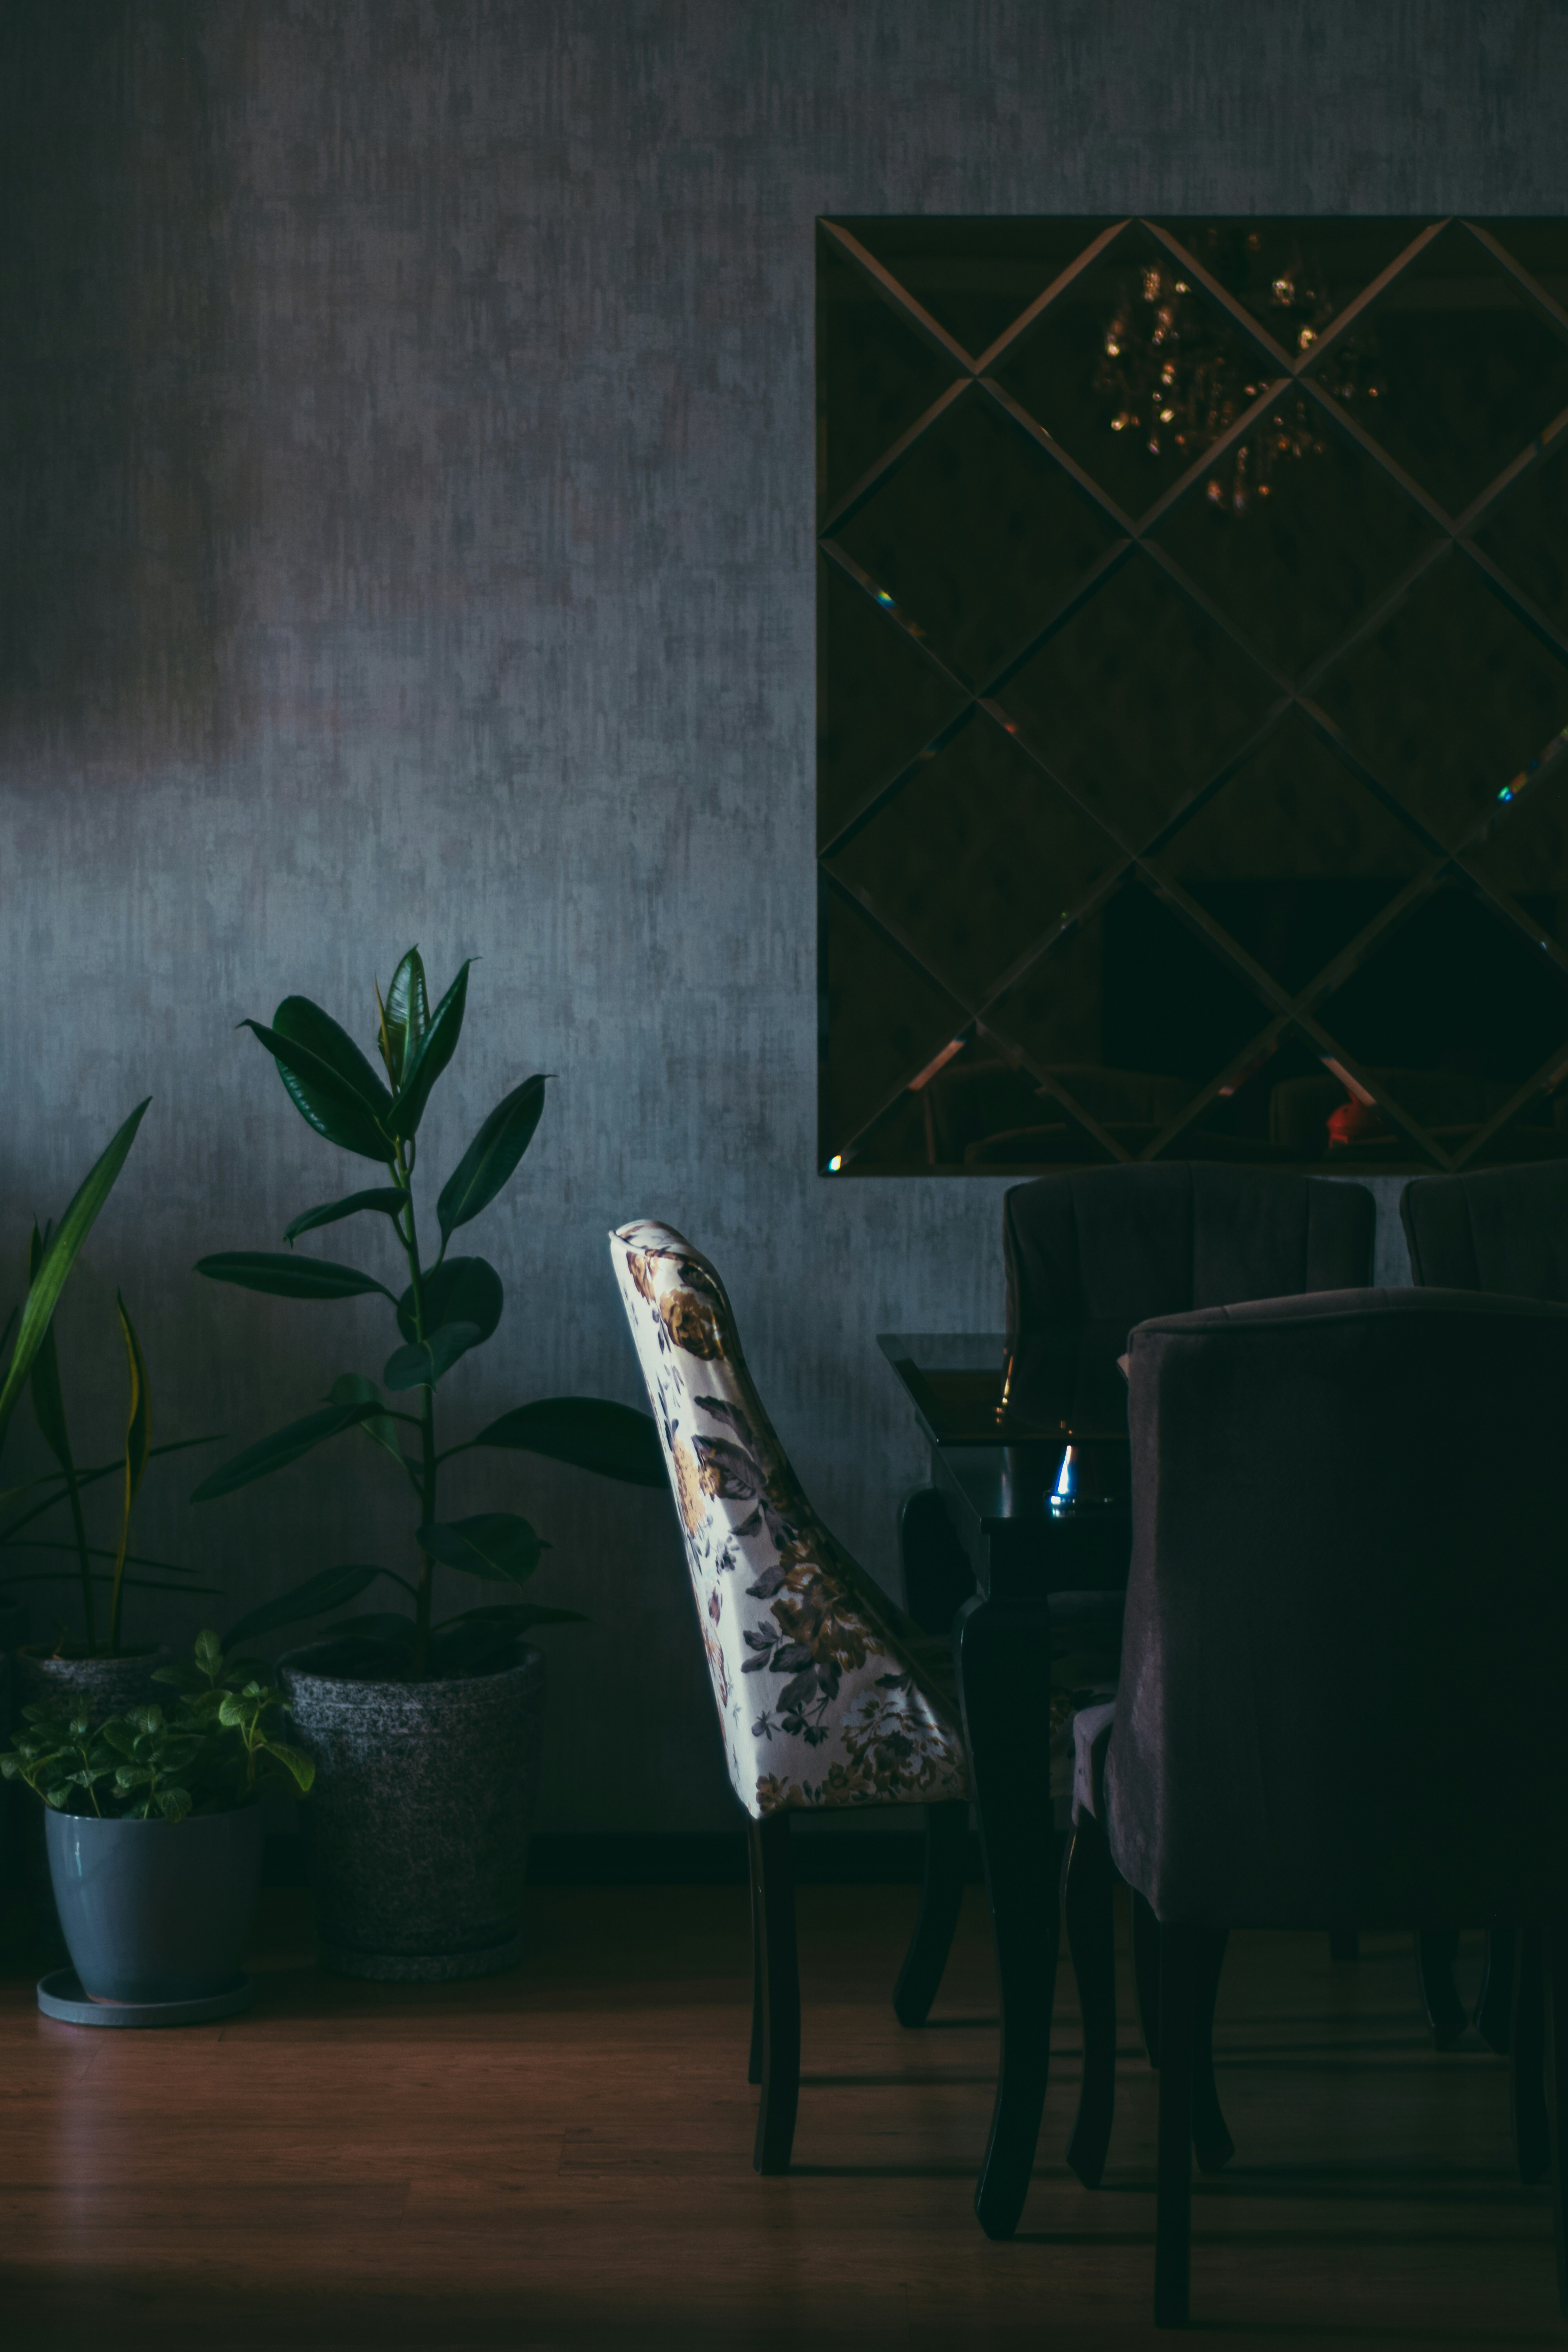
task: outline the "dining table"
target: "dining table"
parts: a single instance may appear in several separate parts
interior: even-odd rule
[[[879,1334],[879,1344],[928,1447],[930,1482],[905,1499],[899,1528],[908,1608],[927,1632],[950,1633],[999,1977],[1001,2045],[994,2109],[973,2203],[986,2234],[1004,2239],[1016,2231],[1034,2163],[1048,2079],[1050,2026],[1059,1939],[1059,1879],[1064,1828],[1050,1793],[1051,1696],[1063,1659],[1118,1651],[1132,1530],[1125,1383],[1119,1363],[1126,1330],[1085,1324],[1053,1328],[1016,1341],[1000,1333]]]

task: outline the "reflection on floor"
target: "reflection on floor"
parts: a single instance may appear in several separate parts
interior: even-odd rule
[[[753,2095],[744,2084],[749,1981],[743,1889],[538,1889],[531,1956],[510,1978],[426,1991],[357,1986],[314,1973],[300,1895],[269,1895],[256,2012],[214,2029],[122,2036],[41,2021],[16,1951],[0,1991],[0,2077],[7,2126],[0,2291],[6,2352],[208,2346],[442,2352],[635,2347],[637,2352],[878,2352],[1151,2343],[1154,2082],[1139,2051],[1123,1969],[1122,2086],[1106,2185],[1091,2196],[1064,2167],[1079,2052],[1069,1969],[1062,1971],[1053,2082],[1034,2188],[1015,2244],[987,2244],[969,2212],[997,2046],[987,1936],[976,1889],[931,2030],[903,2033],[887,2001],[915,1896],[908,1887],[806,1886],[800,1895],[806,2021],[796,2172],[764,2182],[750,2169]],[[1331,1963],[1325,1936],[1236,1937],[1215,2030],[1219,2087],[1238,2153],[1226,2175],[1195,2187],[1193,2314],[1234,2345],[1499,2345],[1558,2339],[1547,2189],[1521,2190],[1511,2170],[1505,2065],[1474,2042],[1438,2057],[1421,2032],[1408,1938],[1364,1937],[1358,1964]]]

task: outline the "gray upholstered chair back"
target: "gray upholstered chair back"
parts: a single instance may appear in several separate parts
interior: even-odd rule
[[[1163,1920],[1215,1925],[1315,1926],[1352,1918],[1367,1927],[1535,1920],[1568,1910],[1568,1709],[1563,1699],[1568,1598],[1560,1484],[1568,1405],[1568,1307],[1417,1288],[1282,1300],[1149,1321],[1131,1335],[1130,1386],[1134,1532],[1121,1681],[1106,1770],[1106,1822],[1117,1864]]]
[[[1568,1301],[1568,1162],[1550,1162],[1417,1179],[1406,1186],[1400,1201],[1415,1283],[1559,1302]]]
[[[1058,1402],[1070,1391],[1101,1420],[1122,1410],[1116,1364],[1131,1327],[1150,1317],[1240,1301],[1363,1286],[1371,1281],[1376,1212],[1373,1195],[1360,1185],[1257,1169],[1182,1162],[1128,1166],[1049,1175],[1009,1191],[1004,1205],[1007,1334],[1021,1360],[1016,1392],[1026,1401],[1031,1384]],[[1079,1360],[1070,1372],[1023,1370],[1031,1336],[1068,1327],[1086,1335]]]

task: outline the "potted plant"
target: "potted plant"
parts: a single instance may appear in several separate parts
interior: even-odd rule
[[[269,1775],[308,1791],[314,1773],[309,1759],[278,1735],[286,1701],[254,1661],[226,1659],[216,1633],[204,1632],[196,1641],[194,1667],[157,1669],[155,1679],[179,1691],[171,1714],[152,1703],[97,1721],[83,1708],[61,1714],[42,1702],[28,1705],[15,1750],[0,1757],[0,1770],[43,1799],[51,1883],[71,1961],[86,2002],[155,2008],[236,2002],[241,1962],[254,1917],[262,1863],[262,1786]]]
[[[535,1625],[577,1621],[579,1613],[520,1599],[546,1545],[529,1519],[510,1511],[447,1517],[437,1500],[455,1458],[476,1452],[531,1453],[634,1484],[662,1486],[666,1481],[655,1426],[646,1414],[607,1401],[564,1396],[523,1403],[445,1451],[437,1442],[437,1393],[464,1358],[496,1334],[504,1305],[501,1277],[483,1257],[448,1255],[453,1237],[494,1202],[529,1146],[544,1106],[546,1077],[536,1074],[514,1087],[487,1118],[435,1202],[440,1250],[427,1262],[421,1252],[414,1181],[419,1127],[434,1085],[452,1058],[463,1025],[469,962],[432,1010],[419,951],[409,950],[376,1004],[382,1077],[340,1024],[307,997],[286,997],[269,1025],[248,1022],[299,1113],[331,1145],[382,1166],[383,1181],[301,1213],[286,1229],[287,1253],[229,1253],[200,1260],[203,1276],[280,1297],[318,1302],[379,1295],[395,1320],[396,1339],[376,1379],[351,1370],[332,1381],[323,1403],[229,1461],[195,1490],[200,1503],[230,1494],[353,1432],[369,1443],[410,1498],[409,1549],[399,1562],[324,1564],[299,1587],[249,1612],[229,1633],[230,1643],[341,1609],[378,1581],[392,1586],[400,1606],[343,1622],[281,1667],[300,1743],[318,1766],[310,1831],[322,1964],[361,1977],[426,1981],[479,1975],[510,1964],[521,1948],[521,1904],[544,1692],[544,1658],[524,1637]],[[376,1221],[405,1282],[398,1291],[354,1266],[292,1252],[303,1234],[361,1215]],[[447,1577],[477,1578],[502,1593],[444,1616],[439,1605]]]
[[[118,1323],[128,1368],[129,1402],[122,1452],[108,1462],[83,1467],[70,1436],[53,1317],[66,1277],[123,1163],[147,1107],[144,1101],[125,1122],[81,1187],[58,1228],[33,1229],[28,1254],[29,1286],[0,1406],[0,1445],[25,1384],[37,1428],[57,1466],[0,1495],[0,1601],[19,1622],[25,1587],[73,1582],[79,1609],[75,1626],[60,1621],[52,1642],[23,1648],[16,1624],[19,1693],[47,1706],[105,1714],[151,1696],[153,1671],[162,1654],[153,1645],[130,1646],[125,1640],[124,1604],[128,1589],[210,1592],[214,1588],[168,1580],[192,1573],[178,1563],[150,1559],[130,1549],[132,1511],[150,1461],[212,1440],[178,1440],[153,1447],[151,1383],[146,1360],[123,1297],[117,1293]],[[89,1541],[88,1509],[110,1480],[117,1507],[108,1543]],[[70,1537],[43,1533],[37,1523],[64,1509],[69,1512]],[[72,1566],[39,1565],[38,1555],[70,1554]]]

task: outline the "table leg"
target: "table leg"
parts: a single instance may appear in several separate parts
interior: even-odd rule
[[[1048,1748],[1042,1728],[1048,1721],[1051,1651],[1049,1619],[1044,1607],[997,1602],[975,1594],[958,1612],[953,1636],[959,1687],[993,1927],[1000,1995],[1002,2035],[996,2100],[973,2206],[984,2230],[994,2240],[1012,2237],[1021,2217],[1036,2152],[1048,2074],[1049,2040],[1059,1932],[1058,1846],[1050,1801]]]

